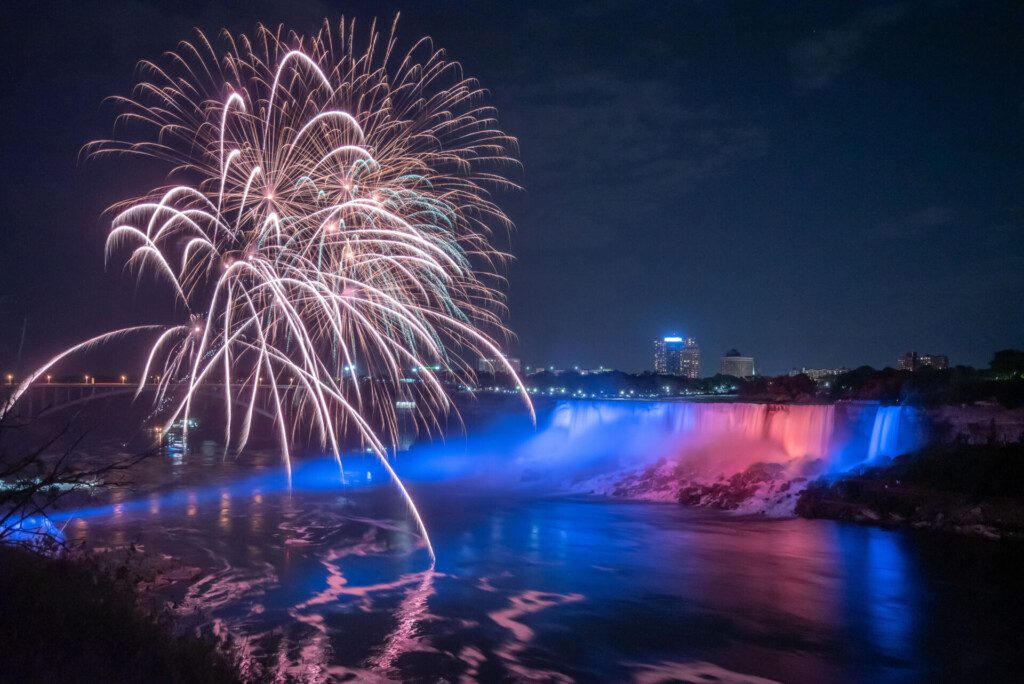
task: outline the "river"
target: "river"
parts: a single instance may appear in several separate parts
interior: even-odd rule
[[[210,443],[190,453],[162,453],[133,472],[134,486],[114,490],[111,501],[94,501],[54,516],[69,539],[97,548],[136,543],[152,554],[167,554],[201,571],[198,577],[163,591],[184,624],[228,637],[251,665],[294,680],[502,681],[507,680],[576,681],[872,682],[1010,680],[1024,668],[1024,650],[1018,646],[1024,620],[1024,548],[1015,544],[799,519],[740,518],[668,504],[539,494],[478,487],[464,480],[414,478],[408,483],[431,533],[438,560],[433,568],[402,501],[379,467],[362,455],[345,459],[345,484],[331,458],[309,458],[298,463],[290,487],[275,454],[257,451],[226,460]],[[399,468],[416,463],[416,451],[399,456]]]

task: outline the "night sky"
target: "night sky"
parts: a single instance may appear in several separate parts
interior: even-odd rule
[[[76,341],[121,325],[176,320],[166,288],[136,283],[115,262],[104,268],[105,207],[163,181],[152,167],[119,161],[82,163],[78,150],[89,140],[110,135],[115,111],[103,98],[130,91],[136,62],[172,48],[194,28],[251,31],[258,21],[309,31],[324,17],[390,18],[400,8],[402,45],[429,34],[492,92],[503,129],[520,140],[524,193],[500,198],[517,225],[511,247],[517,258],[510,271],[511,326],[520,338],[511,350],[529,364],[649,368],[654,337],[672,332],[696,336],[713,373],[720,355],[733,346],[754,357],[761,372],[781,373],[794,366],[891,365],[903,351],[946,353],[953,363],[985,365],[995,349],[1024,346],[1024,5],[1012,2],[863,3],[591,2],[248,2],[211,9],[205,3],[7,2],[0,11],[3,45],[0,286],[0,368],[12,367],[27,316],[22,370]],[[105,371],[132,371],[142,362],[142,345],[104,352]]]

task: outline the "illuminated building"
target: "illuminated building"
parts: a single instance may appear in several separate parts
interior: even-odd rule
[[[719,374],[742,378],[749,377],[755,375],[755,366],[753,357],[743,356],[737,349],[731,349],[721,358]]]
[[[700,378],[700,351],[694,337],[668,336],[654,342],[655,349],[654,360],[656,373],[678,375],[690,378]]]
[[[807,376],[816,382],[827,381],[850,370],[845,367],[839,368],[808,368],[794,369],[790,371],[789,375],[793,376],[802,374]]]
[[[947,355],[929,354],[920,355],[916,352],[908,352],[899,357],[897,366],[899,370],[903,370],[916,371],[924,367],[928,367],[939,370],[948,369],[949,365],[949,360]]]
[[[700,370],[700,350],[694,338],[688,336],[685,341],[685,345],[680,355],[680,371],[678,374],[688,378],[696,379],[701,377]]]
[[[521,374],[521,362],[519,358],[503,357],[504,362],[498,358],[480,358],[478,364],[478,372],[495,375],[508,373],[506,363],[514,370],[517,375]]]

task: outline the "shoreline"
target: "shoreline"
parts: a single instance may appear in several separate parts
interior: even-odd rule
[[[192,579],[195,570],[133,547],[89,551],[71,550],[54,556],[10,545],[0,545],[0,631],[6,635],[5,647],[0,654],[0,668],[11,681],[80,681],[84,672],[94,681],[207,682],[239,682],[243,679],[234,656],[225,652],[215,639],[183,628],[159,603],[153,589]]]
[[[932,529],[943,532],[994,539],[1024,539],[1024,442],[1009,444],[972,445],[968,444],[935,445],[894,459],[889,463],[865,468],[837,479],[812,481],[800,494],[795,507],[795,515],[810,519],[829,519],[894,528]]]
[[[893,529],[923,529],[995,540],[1024,540],[1024,441],[1007,444],[981,444],[959,443],[933,445],[840,475],[825,475],[820,472],[796,472],[783,463],[758,462],[738,472],[714,475],[693,473],[665,458],[635,470],[595,477],[568,487],[573,493],[595,495],[609,499],[671,503],[689,508],[715,510],[737,517],[827,519]]]

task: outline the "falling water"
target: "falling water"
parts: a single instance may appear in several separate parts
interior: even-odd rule
[[[867,455],[867,461],[873,461],[880,457],[891,457],[900,454],[900,429],[904,406],[879,406],[874,419]]]
[[[730,403],[599,401],[564,401],[555,405],[547,425],[517,451],[516,462],[537,479],[557,478],[578,480],[641,467],[665,459],[688,466],[706,476],[730,476],[759,463],[780,463],[791,467],[793,474],[841,473],[864,463],[889,458],[913,449],[919,440],[905,424],[909,409],[868,404],[845,404],[840,412],[833,404],[797,405],[734,402]]]
[[[916,427],[904,423],[909,409],[866,403],[800,405],[734,402],[562,401],[554,407],[546,426],[512,450],[512,458],[499,456],[491,462],[490,474],[506,485],[676,502],[685,490],[692,505],[713,505],[749,513],[790,516],[799,490],[816,477],[837,475],[864,464],[905,453],[916,445]]]
[[[556,406],[548,430],[561,434],[569,441],[585,440],[596,436],[621,444],[624,438],[641,439],[645,442],[658,437],[694,437],[730,436],[769,443],[778,447],[788,458],[826,458],[830,451],[835,421],[834,405],[782,405],[743,403],[638,402],[628,401],[565,401]]]

